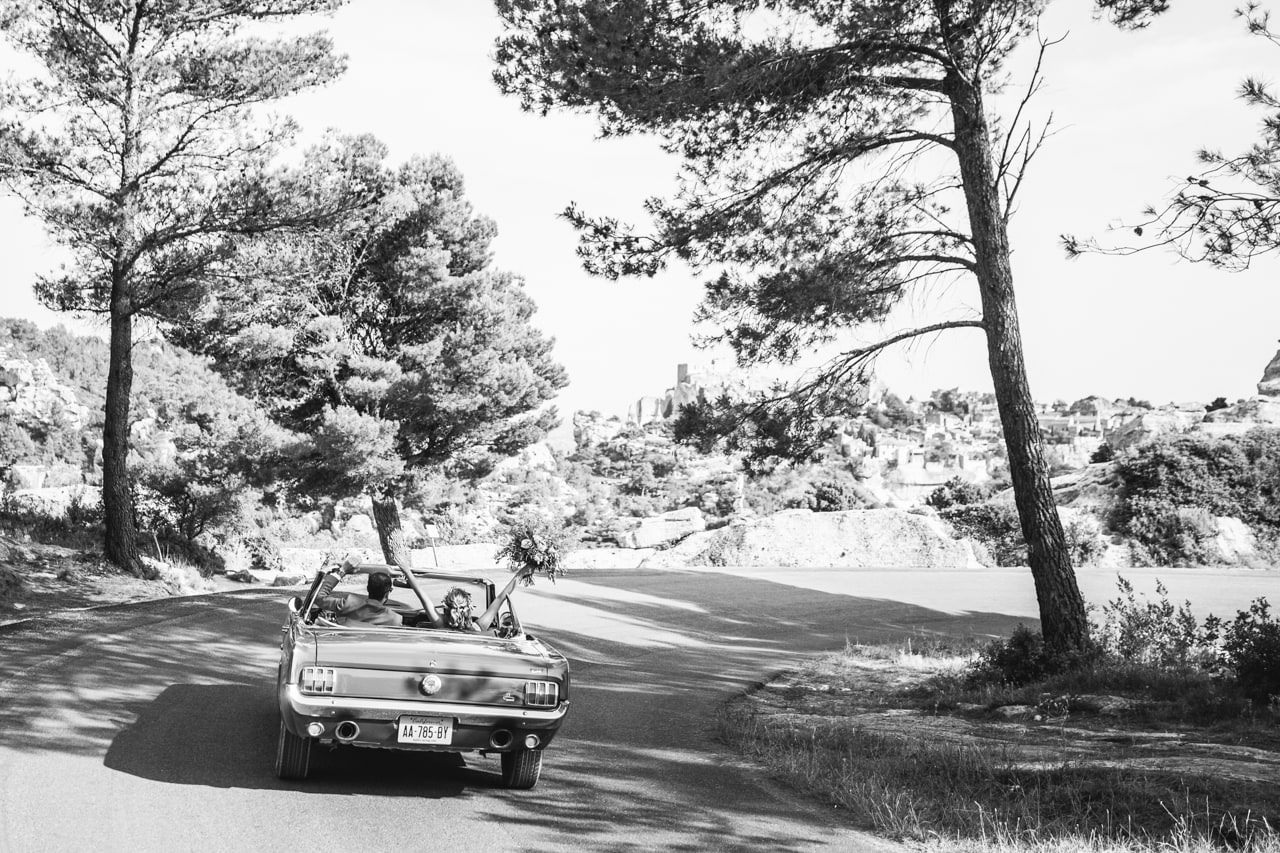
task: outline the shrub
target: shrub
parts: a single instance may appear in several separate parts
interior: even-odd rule
[[[970,682],[987,682],[994,681],[1010,686],[1020,686],[1041,680],[1061,670],[1061,662],[1046,650],[1041,633],[1020,624],[1008,638],[995,640],[980,651],[978,659],[970,668],[968,675]]]
[[[68,523],[74,527],[96,527],[104,522],[104,512],[100,502],[86,497],[85,490],[81,489],[73,493],[64,514]]]
[[[1106,542],[1096,522],[1087,522],[1081,519],[1073,519],[1064,523],[1064,535],[1072,564],[1077,567],[1091,565],[1101,557],[1106,548]]]
[[[852,481],[843,481],[832,479],[824,479],[809,485],[807,507],[814,512],[835,512],[858,508],[864,504]]]
[[[1265,598],[1257,598],[1247,611],[1239,611],[1233,621],[1224,625],[1211,617],[1206,622],[1208,631],[1222,627],[1221,650],[1218,666],[1220,671],[1234,676],[1243,694],[1256,705],[1267,705],[1273,697],[1280,696],[1280,623],[1270,615],[1269,604]]]
[[[1161,582],[1156,582],[1157,601],[1139,600],[1131,583],[1123,577],[1118,577],[1117,585],[1121,595],[1102,606],[1102,623],[1095,627],[1094,638],[1103,652],[1120,660],[1166,668],[1180,668],[1208,664],[1212,658],[1211,650],[1214,634],[1201,629],[1187,602],[1176,608],[1168,599],[1167,590]]]
[[[1090,463],[1101,463],[1113,461],[1116,456],[1116,450],[1110,443],[1102,442],[1090,457]]]
[[[1131,535],[1160,563],[1201,563],[1211,558],[1206,541],[1214,531],[1211,516],[1238,517],[1266,539],[1280,532],[1280,430],[1259,428],[1240,436],[1214,437],[1192,434],[1158,438],[1118,455],[1115,469],[1123,487],[1112,523],[1117,531]]]
[[[941,517],[950,523],[960,535],[976,540],[986,546],[997,566],[1014,566],[1025,565],[1027,561],[1027,552],[1017,512],[1011,504],[972,504],[952,507],[941,512]]]
[[[979,503],[987,499],[991,493],[990,487],[971,482],[957,476],[952,478],[933,491],[925,500],[926,505],[941,510],[952,507]]]
[[[1201,565],[1211,562],[1213,553],[1209,544],[1216,534],[1216,527],[1208,512],[1204,508],[1172,506],[1150,498],[1133,498],[1128,503],[1127,510],[1128,516],[1123,529],[1133,537],[1156,565]]]
[[[240,540],[248,558],[250,569],[267,572],[278,572],[284,569],[283,559],[279,549],[274,542],[264,537],[258,536],[245,537]]]

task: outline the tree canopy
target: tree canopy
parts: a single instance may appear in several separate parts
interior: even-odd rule
[[[107,313],[111,320],[111,347],[104,411],[103,501],[106,517],[106,556],[121,566],[140,571],[127,463],[133,320],[137,315],[167,315],[175,299],[219,279],[238,239],[302,225],[342,210],[360,189],[349,185],[342,170],[282,168],[277,160],[294,132],[292,121],[264,117],[262,106],[334,79],[344,65],[324,34],[269,38],[250,32],[251,25],[333,10],[341,0],[184,0],[177,2],[82,0],[5,0],[0,6],[0,25],[9,44],[35,63],[31,74],[9,78],[0,91],[0,179],[67,249],[72,261],[61,272],[40,277],[36,290],[43,301],[56,309]]]
[[[983,330],[1046,639],[1055,649],[1081,648],[1088,627],[1056,511],[1022,355],[1007,228],[1029,165],[1048,135],[1047,126],[1030,122],[1025,107],[1039,87],[1039,62],[1026,82],[1023,99],[1006,123],[990,117],[984,98],[1010,81],[1005,61],[1033,33],[1044,0],[886,0],[853,4],[794,0],[690,4],[676,0],[495,0],[506,27],[496,47],[496,82],[530,111],[579,110],[594,114],[604,135],[651,133],[682,163],[677,193],[645,202],[653,224],[645,230],[570,206],[565,215],[582,233],[580,253],[588,270],[607,277],[651,273],[678,259],[707,276],[699,317],[722,330],[711,338],[731,346],[740,363],[792,362],[847,341],[850,334],[890,319],[894,307],[942,281],[976,287],[980,312],[956,313],[954,308],[922,324],[837,353],[782,395],[762,395],[760,411],[788,407],[779,422],[823,418],[851,402],[841,390],[859,384],[877,354],[890,346],[951,329]],[[1131,27],[1160,11],[1162,3],[1103,3],[1098,10]],[[776,430],[780,447],[805,450],[789,430]],[[697,411],[698,423],[717,423],[709,412]],[[1051,44],[1039,41],[1039,59]]]
[[[1200,169],[1177,181],[1164,202],[1146,207],[1141,220],[1127,226],[1127,239],[1117,244],[1065,234],[1062,241],[1070,257],[1091,253],[1127,255],[1159,247],[1169,247],[1185,259],[1231,270],[1246,269],[1255,257],[1280,250],[1280,138],[1280,96],[1261,77],[1244,78],[1237,94],[1248,106],[1264,112],[1258,141],[1242,152],[1230,153],[1208,148],[1195,152]],[[1280,35],[1272,29],[1269,13],[1252,1],[1235,11],[1250,34],[1280,45]]]
[[[551,357],[552,341],[531,325],[535,307],[516,275],[492,267],[490,244],[497,231],[492,221],[473,212],[457,168],[443,157],[416,158],[397,170],[378,168],[367,180],[380,188],[381,200],[324,229],[257,243],[246,248],[245,275],[235,287],[215,290],[174,334],[183,344],[209,354],[240,389],[265,403],[275,419],[305,438],[297,450],[297,489],[313,496],[373,495],[380,534],[392,538],[399,521],[390,516],[415,471],[467,464],[483,466],[491,455],[507,455],[543,437],[558,421],[554,408],[543,407],[566,382],[564,371]]]

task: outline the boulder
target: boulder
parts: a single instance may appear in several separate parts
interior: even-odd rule
[[[1142,704],[1138,701],[1124,697],[1100,694],[1084,694],[1071,697],[1070,704],[1072,710],[1088,712],[1106,716],[1120,716],[1133,711]]]
[[[696,507],[686,507],[641,520],[638,526],[621,534],[618,539],[619,545],[625,548],[637,549],[658,548],[678,542],[691,534],[706,530],[706,523],[701,509]]]
[[[1146,411],[1126,421],[1116,429],[1107,435],[1107,442],[1118,451],[1138,444],[1161,435],[1187,431],[1204,419],[1204,412],[1189,412],[1173,410]]]
[[[953,538],[948,527],[937,518],[895,509],[854,510],[839,512],[815,513],[806,509],[794,509],[759,518],[736,521],[728,527],[691,534],[680,543],[645,560],[641,567],[674,568],[689,566],[724,566],[789,568],[981,568],[971,543]]]
[[[307,580],[306,576],[302,574],[293,574],[281,573],[274,578],[271,584],[272,587],[287,587],[305,584]]]
[[[1257,425],[1280,426],[1280,397],[1268,396],[1256,396],[1238,402],[1232,406],[1209,413],[1204,418],[1207,424],[1241,424],[1251,428]]]
[[[1258,394],[1271,397],[1280,397],[1280,352],[1279,350],[1266,367],[1262,378],[1257,385]]]
[[[351,516],[346,522],[343,527],[344,532],[358,534],[366,534],[374,532],[374,525],[372,519],[367,515],[358,513]]]
[[[557,468],[555,456],[550,446],[545,442],[537,442],[522,449],[515,455],[501,460],[495,464],[489,476],[501,476],[532,471],[554,472]]]
[[[1256,536],[1251,528],[1241,519],[1223,516],[1213,518],[1217,533],[1210,543],[1214,553],[1215,562],[1227,565],[1247,565],[1257,560],[1258,556]]]
[[[48,471],[45,467],[36,465],[13,465],[9,470],[9,478],[12,488],[16,490],[36,490],[44,487]]]
[[[1035,718],[1037,715],[1037,708],[1027,705],[1002,705],[991,710],[992,714],[999,717],[1010,720],[1021,720]]]

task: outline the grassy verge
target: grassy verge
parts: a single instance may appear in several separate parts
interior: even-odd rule
[[[1074,688],[1142,693],[1140,675],[1131,667],[1114,675],[1095,669],[1073,683],[1041,684],[1015,690],[967,687],[961,674],[970,659],[947,648],[925,656],[897,649],[854,647],[805,668],[782,684],[770,685],[728,704],[719,715],[720,734],[732,746],[760,761],[780,778],[844,810],[857,824],[945,851],[988,850],[1031,851],[1280,851],[1280,793],[1275,782],[1233,778],[1189,760],[1186,773],[1127,765],[1122,750],[1108,748],[1109,738],[1122,742],[1145,728],[1178,729],[1183,735],[1215,705],[1210,701],[1155,700],[1152,705],[1129,705],[1121,716],[1095,717],[1070,706]],[[1208,728],[1194,730],[1194,739],[1261,747],[1273,742],[1272,721],[1236,716],[1234,698],[1217,705],[1223,714]],[[1072,727],[1103,729],[1099,760],[1055,760],[1054,739],[1073,737],[1062,721],[1069,719]],[[1010,705],[1033,708],[1024,719],[1013,723],[995,712]],[[1059,717],[1046,719],[1045,704]]]

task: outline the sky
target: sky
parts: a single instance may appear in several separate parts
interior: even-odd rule
[[[1280,49],[1246,33],[1228,3],[1181,2],[1145,31],[1125,33],[1092,19],[1086,0],[1055,0],[1040,23],[1044,36],[1066,38],[1045,57],[1045,87],[1031,105],[1041,119],[1051,111],[1057,131],[1033,165],[1011,228],[1014,270],[1031,390],[1040,400],[1135,396],[1161,402],[1250,396],[1280,337],[1280,257],[1259,259],[1246,273],[1231,273],[1180,261],[1170,253],[1066,259],[1058,235],[1105,236],[1108,227],[1138,219],[1141,209],[1167,192],[1173,178],[1195,170],[1194,151],[1206,147],[1236,152],[1254,140],[1262,116],[1235,97],[1243,77],[1278,78]],[[293,100],[284,107],[312,134],[325,128],[372,133],[389,144],[393,160],[440,152],[459,164],[475,209],[497,221],[496,264],[521,274],[539,309],[535,322],[557,340],[555,352],[572,382],[557,401],[563,414],[586,408],[619,415],[640,396],[657,395],[674,383],[677,362],[704,363],[713,356],[691,346],[692,314],[701,296],[700,276],[676,267],[654,278],[613,282],[586,275],[575,256],[576,235],[558,214],[572,201],[588,211],[643,223],[643,199],[670,192],[678,164],[650,138],[599,139],[592,117],[560,113],[545,117],[522,113],[516,100],[500,94],[491,79],[493,43],[502,26],[486,0],[355,0],[323,25],[349,59],[349,70],[336,84]],[[959,330],[880,357],[877,378],[902,395],[925,396],[934,388],[990,389],[984,340],[977,330]],[[0,201],[6,260],[0,270],[0,314],[30,318],[44,327],[69,320],[36,304],[30,289],[36,272],[56,268],[58,253],[12,199]],[[887,330],[965,313],[977,300],[973,285],[962,284],[895,311]],[[1015,81],[1024,79],[1033,55],[1023,49],[1009,63]],[[847,346],[872,340],[876,329],[848,335]],[[1012,89],[993,106],[1006,110],[1019,93]]]

